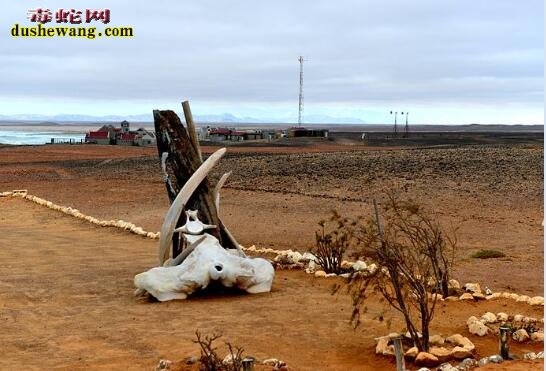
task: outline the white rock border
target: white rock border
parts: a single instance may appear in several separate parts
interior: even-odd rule
[[[12,190],[14,191],[0,192],[0,197],[16,197],[31,201],[39,205],[49,208],[102,227],[112,227],[125,230],[129,232],[146,238],[154,239],[159,239],[160,232],[151,232],[139,227],[132,223],[122,220],[101,220],[91,216],[83,214],[77,209],[70,207],[58,205],[52,202],[30,194],[29,195],[28,190]],[[322,270],[316,269],[320,267],[316,262],[316,257],[312,254],[308,252],[302,253],[290,249],[286,250],[277,250],[269,248],[261,249],[253,245],[247,248],[240,246],[244,251],[266,254],[276,254],[273,260],[278,261],[284,256],[290,264],[296,264],[303,260],[309,264],[305,269],[306,273],[319,277],[329,278],[339,276],[334,273],[328,274]],[[488,300],[493,300],[502,298],[515,300],[517,302],[527,303],[532,306],[544,305],[544,297],[540,296],[530,297],[526,295],[519,295],[515,293],[503,292],[490,293],[490,295],[484,295],[480,293],[479,284],[467,284],[462,287],[470,287],[475,290],[479,291],[469,295],[463,295],[459,298],[451,296],[444,298],[437,294],[436,298],[442,301],[475,300],[483,299]],[[360,260],[355,262],[344,261],[340,264],[344,269],[351,269],[356,272],[369,273],[373,273],[379,268],[375,263],[367,264]],[[450,280],[450,287],[460,287],[459,283],[455,280]],[[347,277],[349,274],[342,274],[341,277]],[[473,286],[477,286],[476,290]]]

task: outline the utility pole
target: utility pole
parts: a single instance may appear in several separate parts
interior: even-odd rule
[[[397,125],[397,116],[398,112],[396,110],[395,112],[391,111],[390,112],[391,116],[393,113],[395,118],[394,121],[394,130],[393,130],[395,138],[397,135],[398,130]]]
[[[409,136],[409,127],[408,120],[409,112],[406,112],[406,120],[405,125],[404,136],[407,137]]]
[[[304,60],[302,55],[298,59],[298,60],[300,64],[299,87],[299,104],[298,123],[298,127],[301,127],[303,116],[304,103],[303,92],[303,64]]]

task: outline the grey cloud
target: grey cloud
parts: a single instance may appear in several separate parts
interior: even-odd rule
[[[513,102],[540,104],[543,100],[543,0],[515,1],[383,1],[213,1],[183,2],[177,1],[139,2],[123,0],[114,2],[48,2],[53,7],[111,7],[112,13],[111,26],[134,26],[135,39],[67,40],[55,39],[31,40],[9,39],[0,44],[0,71],[2,79],[2,96],[48,97],[115,100],[170,99],[186,95],[205,101],[248,102],[289,102],[297,95],[297,56],[303,54],[308,60],[305,66],[307,102],[357,103],[365,101],[448,102],[471,102],[494,104]],[[19,18],[37,3],[24,1],[7,4],[1,27],[5,35],[14,22],[30,25]]]

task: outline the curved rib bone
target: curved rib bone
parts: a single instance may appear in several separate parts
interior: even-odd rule
[[[176,225],[183,208],[190,198],[195,190],[206,177],[215,164],[223,157],[226,152],[226,148],[221,148],[215,152],[205,161],[201,165],[184,185],[170,207],[168,211],[161,229],[158,253],[159,261],[159,265],[162,266],[169,256],[169,248]]]
[[[224,173],[216,185],[214,192],[214,196],[216,208],[219,214],[220,202],[220,190],[223,186],[232,172]],[[226,236],[230,239],[232,243],[236,248],[240,257],[246,257],[246,255],[241,248],[240,244],[236,241],[234,237],[228,229],[223,222],[222,222]],[[221,220],[220,215],[217,217]]]
[[[215,188],[214,192],[215,204],[217,211],[218,212],[219,212],[220,194],[220,190],[223,186],[232,172],[230,170],[230,172],[223,174],[221,178],[219,180]]]

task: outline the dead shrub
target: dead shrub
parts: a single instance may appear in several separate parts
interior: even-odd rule
[[[429,326],[432,320],[436,304],[436,295],[432,295],[433,291],[447,294],[451,268],[454,260],[456,241],[445,234],[436,219],[430,216],[418,205],[409,201],[402,201],[393,196],[389,196],[383,210],[383,221],[381,221],[379,209],[376,204],[376,217],[363,219],[351,233],[358,243],[356,247],[356,255],[361,258],[372,260],[381,268],[365,274],[353,273],[349,279],[347,288],[353,299],[353,310],[351,319],[355,328],[360,322],[360,314],[366,311],[365,300],[373,294],[379,294],[393,308],[402,314],[408,331],[414,344],[421,351],[429,351]]]
[[[217,354],[217,348],[212,344],[223,335],[218,334],[208,335],[202,335],[197,329],[196,334],[196,339],[192,342],[199,344],[201,353],[200,360],[200,370],[205,371],[238,371],[242,370],[243,364],[242,365],[243,355],[243,348],[233,346],[228,342],[224,342],[228,348],[231,361],[224,363],[222,358]]]
[[[344,255],[349,248],[354,242],[354,230],[356,223],[340,216],[336,211],[332,211],[332,217],[327,221],[319,221],[320,229],[315,232],[315,247],[311,250],[316,257],[316,261],[323,268],[326,273],[334,273],[338,274],[342,273],[341,263]]]

